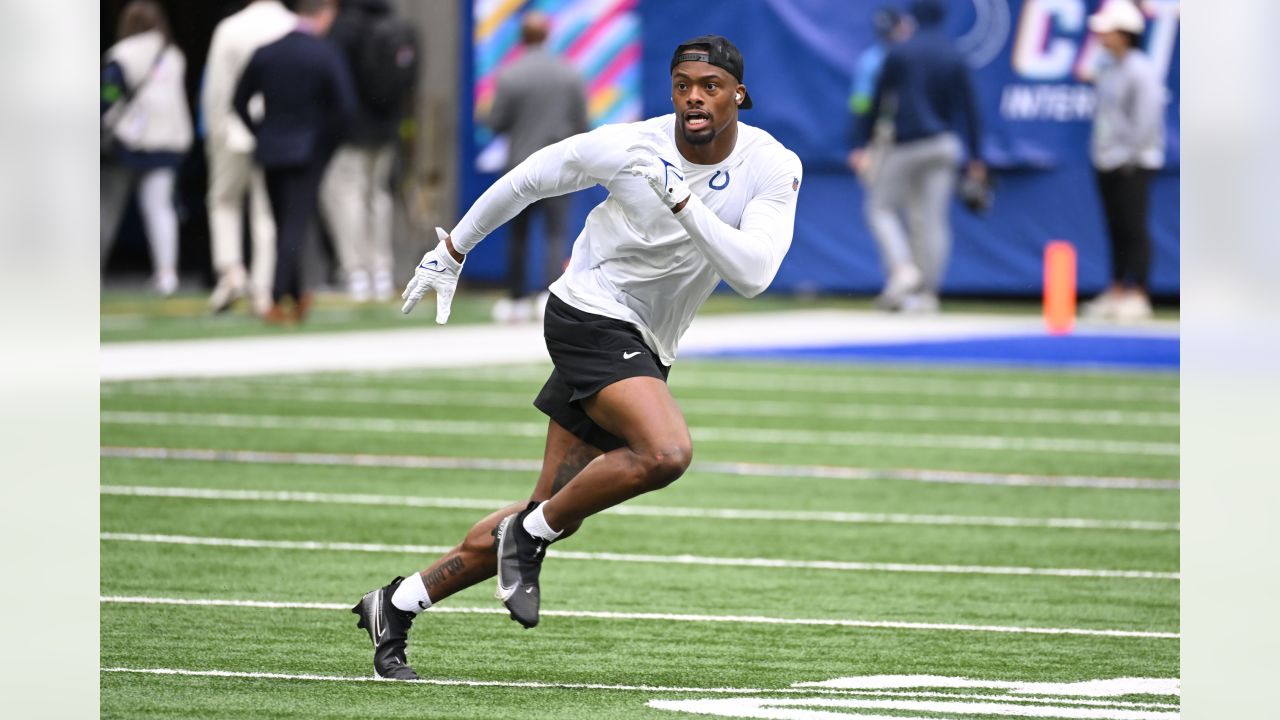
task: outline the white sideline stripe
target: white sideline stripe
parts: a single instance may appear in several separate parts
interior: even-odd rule
[[[769,400],[748,401],[709,399],[687,399],[679,403],[688,414],[729,414],[737,416],[778,417],[932,422],[980,422],[1085,425],[1110,425],[1124,427],[1178,427],[1180,415],[1176,412],[956,406],[837,404],[810,403]],[[178,396],[357,404],[422,405],[505,408],[526,408],[531,400],[528,392],[445,391],[427,390],[389,390],[362,388],[295,387],[287,391],[278,390],[278,384],[254,384],[211,381],[197,386],[167,382],[153,382],[102,386],[103,396]]]
[[[814,375],[801,373],[747,372],[718,368],[714,371],[682,366],[672,376],[671,383],[675,388],[692,387],[754,391],[765,390],[824,394],[919,395],[996,398],[1095,400],[1178,403],[1180,395],[1177,387],[1153,387],[1129,384],[1095,384],[991,380],[956,380],[932,377],[891,376],[853,376],[837,374]],[[429,373],[433,377],[447,377],[452,380],[499,381],[523,380],[528,381],[545,379],[548,368],[540,366],[513,368],[443,369]]]
[[[1042,568],[1011,566],[978,566],[830,561],[809,561],[766,558],[735,558],[683,555],[660,555],[548,550],[546,556],[577,560],[662,564],[853,571],[928,573],[976,575],[998,575],[1159,580],[1180,580],[1178,572],[1065,568]],[[451,550],[452,546],[407,545],[313,541],[267,540],[174,535],[104,532],[100,534],[100,540],[187,545],[224,546],[247,548],[413,554],[439,554]]]
[[[1105,489],[1178,490],[1180,481],[1143,478],[1095,476],[1039,476],[1020,474],[999,474],[941,470],[897,469],[877,469],[814,465],[778,465],[759,463],[695,461],[690,470],[694,472],[772,478],[804,478],[838,480],[890,480],[933,483],[1023,487],[1030,486]],[[286,452],[115,446],[104,446],[99,453],[104,457],[155,460],[174,460],[303,465],[402,468],[407,469],[444,469],[536,473],[540,471],[541,463],[535,460],[421,456]]]
[[[424,684],[543,689],[585,689],[627,691],[696,693],[802,694],[806,695],[941,698],[966,700],[998,700],[1003,702],[1034,703],[1051,702],[1068,705],[1147,708],[1178,708],[1174,704],[1072,699],[1051,697],[1004,696],[979,694],[885,691],[794,687],[769,689],[755,688],[701,688],[597,684],[506,681],[481,681],[435,678],[420,678],[416,681],[396,681]],[[193,670],[166,668],[144,668],[102,667],[99,672],[131,673],[187,676],[356,682],[376,682],[381,680],[368,676],[331,676],[212,670]]]
[[[750,624],[846,627],[859,628],[978,632],[1016,634],[1094,636],[1157,639],[1180,639],[1180,633],[1080,628],[1053,628],[910,622],[844,619],[812,619],[759,616],[746,616],[554,610],[542,609],[543,616],[616,620],[640,620]],[[101,596],[100,603],[239,607],[269,609],[350,610],[351,603],[325,603],[223,599],[166,598],[129,596]],[[434,606],[426,612],[460,614],[509,615],[508,610],[496,607],[480,607]]]
[[[1070,438],[1021,437],[853,432],[756,428],[704,427],[691,430],[694,440],[706,442],[733,442],[781,445],[859,446],[973,450],[1004,450],[1061,453],[1090,453],[1176,457],[1179,453],[1179,443],[1097,440]],[[218,413],[187,413],[104,411],[99,415],[103,424],[165,425],[357,432],[411,433],[453,436],[500,435],[512,437],[542,438],[546,432],[546,423],[501,422],[350,417],[246,415]]]
[[[1036,518],[815,511],[782,511],[718,508],[670,507],[621,505],[602,511],[607,514],[630,516],[730,520],[818,522],[854,524],[887,524],[1064,529],[1091,529],[1164,532],[1179,530],[1179,524],[1164,522],[1070,518]],[[228,501],[277,502],[480,510],[493,511],[517,501],[470,498],[328,493],[312,492],[153,486],[102,485],[99,492],[104,495],[133,496]]]

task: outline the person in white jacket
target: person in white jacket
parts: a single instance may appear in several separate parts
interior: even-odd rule
[[[232,94],[247,62],[257,49],[279,39],[297,26],[297,17],[278,0],[253,0],[242,10],[222,20],[215,28],[207,60],[201,100],[207,131],[205,147],[209,168],[207,203],[210,225],[212,261],[218,280],[209,300],[211,310],[221,313],[246,294],[251,295],[254,311],[261,316],[270,308],[275,259],[275,229],[262,171],[253,164],[254,137],[236,115],[232,107]],[[251,277],[246,271],[243,258],[242,211],[247,190],[249,195],[252,254]]]
[[[185,57],[172,41],[166,14],[156,0],[133,0],[124,7],[118,23],[117,42],[104,54],[100,109],[105,142],[110,138],[111,152],[104,152],[100,182],[100,234],[101,266],[105,267],[130,194],[136,189],[152,256],[154,288],[167,297],[178,290],[178,221],[173,199],[177,170],[193,140],[192,124],[184,87]]]

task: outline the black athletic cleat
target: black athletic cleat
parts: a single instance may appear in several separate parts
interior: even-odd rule
[[[356,626],[368,632],[374,647],[374,674],[376,678],[394,680],[412,680],[420,678],[407,663],[406,649],[408,633],[415,615],[395,607],[391,601],[392,595],[402,581],[403,577],[397,577],[385,587],[369,591],[351,610],[360,617]]]
[[[538,579],[548,541],[531,536],[523,527],[523,519],[538,505],[531,501],[525,510],[503,519],[493,532],[496,538],[497,568],[497,590],[495,594],[504,604],[510,612],[511,618],[526,628],[532,628],[539,623],[540,593]]]

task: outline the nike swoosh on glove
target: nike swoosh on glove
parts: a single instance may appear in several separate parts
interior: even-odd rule
[[[685,182],[683,172],[678,165],[672,163],[662,157],[657,147],[649,144],[636,144],[626,150],[633,155],[628,169],[631,173],[644,179],[667,208],[673,209],[688,199],[691,193]]]
[[[449,234],[438,226],[436,230],[439,240],[437,246],[425,254],[401,297],[406,301],[401,309],[404,314],[410,313],[429,289],[434,289],[437,295],[436,310],[436,323],[441,324],[447,323],[451,312],[451,305],[463,264],[454,259],[448,251],[445,241]]]

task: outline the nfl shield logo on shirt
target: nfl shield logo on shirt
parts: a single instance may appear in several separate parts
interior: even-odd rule
[[[799,183],[798,177],[793,177],[792,184],[792,188],[793,192],[798,191]]]

